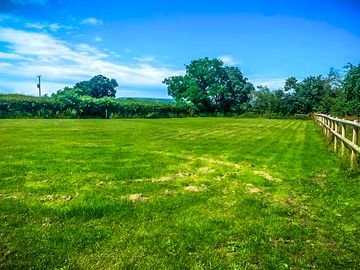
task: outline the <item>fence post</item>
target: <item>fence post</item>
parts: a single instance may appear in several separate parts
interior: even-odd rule
[[[331,124],[331,120],[329,119],[327,119],[327,133],[329,140],[331,136],[330,128]]]
[[[334,136],[334,151],[337,152],[337,140],[338,140],[337,136]],[[338,133],[338,125],[336,121],[334,121],[334,124],[335,132]]]
[[[326,137],[327,135],[327,118],[324,117],[324,130]]]
[[[341,135],[344,139],[346,137],[346,133],[345,124],[342,123],[341,126]],[[341,141],[341,156],[344,157],[345,155],[345,145],[344,141]]]
[[[354,143],[356,146],[358,142],[358,128],[354,126],[353,126],[352,143]],[[351,152],[351,169],[354,169],[356,166],[356,153],[354,149],[352,149]],[[354,120],[354,122],[358,122],[358,120]]]

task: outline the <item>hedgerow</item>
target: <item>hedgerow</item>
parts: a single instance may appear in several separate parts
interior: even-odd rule
[[[86,96],[66,96],[57,98],[51,97],[37,97],[14,94],[5,95],[0,93],[0,118],[20,118],[24,117],[35,118],[86,118],[90,117],[101,118],[130,118],[143,117],[147,118],[170,117],[194,116],[197,112],[196,108],[191,104],[181,102],[163,102],[124,100],[119,100],[107,97],[98,99]]]

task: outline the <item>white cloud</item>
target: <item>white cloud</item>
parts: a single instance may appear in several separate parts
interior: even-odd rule
[[[49,29],[54,32],[58,31],[60,29],[64,28],[68,28],[68,27],[60,25],[57,23],[53,23],[49,25]]]
[[[4,62],[0,62],[0,68],[11,68],[12,66],[12,64]]]
[[[36,29],[41,30],[47,27],[46,26],[46,25],[38,23],[25,23],[25,27],[28,28]]]
[[[140,62],[144,63],[149,62],[156,62],[157,60],[156,61],[156,56],[150,55],[147,56],[145,55],[141,57],[134,57],[133,59]]]
[[[121,56],[121,55],[115,52],[111,51],[110,50],[110,54],[115,57],[118,58],[122,57]]]
[[[53,32],[57,32],[57,31],[62,29],[66,30],[70,30],[73,28],[70,26],[61,25],[57,23],[49,23],[51,24],[45,23],[32,23],[29,22],[25,23],[25,25],[26,28],[41,30],[49,30]]]
[[[96,36],[94,39],[95,41],[100,42],[103,40],[100,36]]]
[[[271,89],[276,89],[283,88],[285,84],[286,79],[278,78],[277,78],[258,79],[258,78],[251,80],[253,79],[249,78],[249,82],[253,83],[255,87],[258,86],[266,86]]]
[[[19,60],[23,60],[28,58],[25,57],[17,54],[9,53],[0,52],[0,59],[4,59]]]
[[[103,24],[103,20],[92,17],[87,18],[83,19],[80,23],[82,24],[95,25],[101,25]]]
[[[110,54],[112,56],[117,57],[115,58],[119,58],[122,56],[116,52],[113,51],[107,48],[104,48],[103,50]]]
[[[228,55],[224,55],[217,57],[226,65],[235,65],[239,63],[237,62],[236,62],[232,56]]]
[[[156,67],[147,63],[132,66],[121,64],[111,62],[111,56],[87,44],[71,44],[62,40],[55,38],[49,34],[18,30],[12,28],[0,27],[0,41],[5,42],[7,52],[0,55],[3,59],[7,59],[0,67],[0,73],[6,76],[13,76],[19,78],[28,78],[40,74],[50,83],[59,82],[68,82],[72,83],[78,81],[88,79],[95,75],[100,74],[116,79],[120,85],[134,87],[151,86],[162,87],[162,80],[166,77],[183,73],[183,70],[175,70],[163,67]],[[7,65],[13,65],[10,69]],[[18,91],[25,91],[22,88]]]
[[[0,13],[0,22],[6,21],[9,22],[18,22],[20,20],[18,16],[12,14],[6,13]]]

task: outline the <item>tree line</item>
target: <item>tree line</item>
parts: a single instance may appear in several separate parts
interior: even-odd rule
[[[217,59],[204,58],[192,61],[186,68],[185,75],[173,76],[164,79],[163,83],[167,86],[168,94],[177,102],[158,102],[127,100],[120,100],[115,98],[118,84],[115,79],[110,79],[102,75],[98,75],[87,81],[78,82],[72,87],[66,87],[49,96],[45,96],[41,98],[21,95],[0,95],[0,117],[36,117],[59,118],[98,117],[177,117],[199,115],[239,115],[244,113],[254,115],[275,115],[279,117],[288,117],[294,115],[316,112],[328,113],[339,116],[350,115],[358,115],[360,111],[360,64],[356,66],[349,64],[345,66],[347,73],[343,76],[332,67],[327,76],[309,76],[300,81],[294,77],[287,78],[283,89],[270,90],[267,86],[255,87],[242,73],[238,67],[224,65],[222,61]]]
[[[219,112],[225,114],[251,112],[257,114],[277,114],[287,116],[297,114],[308,114],[314,112],[332,113],[338,115],[360,114],[360,63],[357,67],[349,63],[346,67],[346,73],[343,77],[332,67],[327,76],[309,76],[300,81],[294,77],[287,78],[283,89],[271,90],[265,86],[258,86],[257,90],[243,75],[238,67],[228,67],[219,59],[204,58],[192,61],[186,68],[186,75],[168,77],[162,82],[167,85],[169,95],[179,102],[190,102],[200,111],[210,113]]]

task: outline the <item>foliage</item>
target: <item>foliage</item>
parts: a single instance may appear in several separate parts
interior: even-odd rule
[[[329,110],[324,102],[325,98],[330,95],[331,88],[330,88],[327,80],[321,76],[312,76],[306,77],[303,81],[299,82],[293,77],[287,79],[284,89],[288,91],[293,89],[294,104],[293,111],[296,113],[310,113],[314,111],[322,111],[324,112]]]
[[[0,117],[69,117],[73,118],[84,117],[142,117],[164,117],[193,115],[208,116],[230,116],[242,114],[250,115],[254,114],[269,117],[289,117],[299,114],[307,115],[314,112],[333,114],[338,116],[351,115],[356,115],[360,113],[360,63],[357,67],[351,64],[346,65],[347,71],[343,80],[338,70],[331,68],[327,76],[309,76],[300,81],[295,77],[289,77],[286,81],[283,89],[270,90],[267,86],[258,86],[256,91],[250,82],[243,75],[238,67],[225,66],[221,60],[206,58],[192,61],[186,68],[186,74],[179,76],[174,76],[164,79],[163,83],[167,85],[168,94],[178,101],[173,103],[146,102],[114,99],[117,84],[115,80],[98,75],[89,80],[76,83],[74,87],[67,87],[48,97],[39,98],[21,95],[0,95]]]
[[[88,81],[84,81],[76,84],[74,88],[81,88],[84,93],[88,93],[88,95],[95,98],[110,97],[115,97],[116,93],[116,92],[115,88],[119,85],[118,84],[115,79],[110,79],[102,75],[97,75]]]
[[[360,114],[360,63],[356,66],[352,65],[353,64],[349,64],[347,65],[348,71],[343,82],[343,87],[344,99],[348,106],[347,107],[347,113],[350,114]]]
[[[5,117],[52,117],[59,109],[58,105],[54,99],[44,97],[42,98],[35,97],[23,95],[13,94],[8,95],[0,94],[0,117],[4,118]]]
[[[317,76],[308,76],[303,81],[299,81],[294,77],[288,78],[285,83],[284,90],[288,94],[287,99],[287,112],[291,114],[297,113],[300,114],[307,114],[315,111],[327,113],[338,111],[337,107],[341,98],[341,88],[342,84],[339,73],[332,68],[327,77]]]
[[[294,97],[290,94],[279,89],[272,91],[267,87],[262,86],[258,86],[258,90],[253,93],[251,107],[250,111],[260,115],[265,114],[270,114],[272,113],[287,116],[295,113],[293,108],[294,104]]]
[[[196,109],[193,105],[180,102],[160,102],[138,101],[118,100],[113,98],[107,97],[97,99],[87,96],[78,96],[76,88],[68,88],[59,92],[51,98],[42,98],[19,95],[0,95],[0,117],[33,117],[56,118],[74,118],[99,117],[103,118],[106,116],[116,118],[147,117],[151,118],[162,117],[174,117],[191,116],[196,113]]]
[[[243,76],[239,68],[223,66],[222,60],[205,58],[203,59],[195,60],[186,66],[186,74],[182,76],[174,76],[164,79],[163,83],[167,84],[168,94],[178,101],[190,102],[194,104],[199,111],[203,113],[221,112],[224,114],[251,112],[258,114],[276,114],[283,115],[306,114],[314,112],[332,113],[337,115],[356,114],[360,113],[360,63],[358,66],[348,65],[348,71],[343,82],[340,72],[331,67],[327,76],[309,76],[300,81],[295,77],[289,77],[286,81],[283,89],[271,90],[264,86],[259,86],[257,91]]]
[[[201,112],[207,112],[220,111],[224,113],[232,111],[239,111],[243,110],[243,105],[248,103],[250,98],[250,94],[254,89],[251,83],[247,82],[247,78],[244,78],[238,67],[224,67],[222,61],[218,59],[213,59],[206,58],[195,60],[186,66],[186,74],[182,76],[174,76],[164,79],[163,83],[167,85],[168,89],[168,94],[178,101],[192,102]]]
[[[83,81],[76,83],[73,88],[66,87],[62,90],[60,90],[55,94],[51,95],[54,97],[63,97],[68,95],[71,96],[90,96],[94,98],[111,97],[115,97],[116,93],[115,89],[118,85],[115,79],[110,79],[102,75],[97,75],[92,78],[88,81]]]

